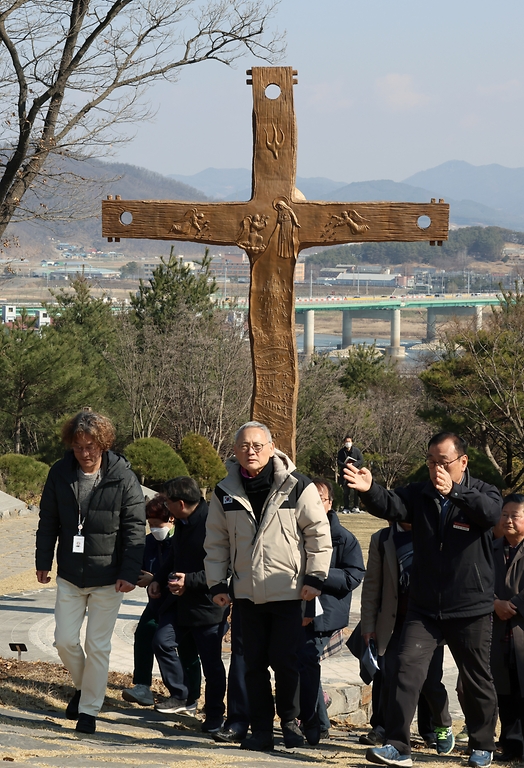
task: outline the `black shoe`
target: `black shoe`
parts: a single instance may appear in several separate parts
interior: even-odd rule
[[[359,743],[371,746],[382,745],[384,732],[378,728],[373,728],[365,734],[362,734],[359,738]]]
[[[78,720],[79,715],[78,708],[81,695],[81,690],[77,690],[69,702],[66,709],[65,715],[67,719],[74,720]]]
[[[320,735],[320,740],[329,740],[330,736],[330,732],[329,729],[324,729],[326,730],[321,730]]]
[[[215,734],[221,730],[225,721],[221,718],[220,720],[210,720],[206,719],[201,726],[201,732],[206,733]]]
[[[85,713],[79,713],[78,717],[78,721],[76,727],[76,731],[88,734],[93,734],[96,729],[96,717]]]
[[[294,720],[284,723],[282,721],[281,726],[284,739],[285,747],[288,748],[300,747],[304,745],[304,737],[296,720]]]
[[[251,736],[243,739],[240,744],[241,748],[244,749],[254,751],[270,751],[274,749],[273,731],[254,731]]]
[[[225,743],[239,743],[243,741],[246,737],[241,735],[234,730],[229,728],[222,728],[218,731],[213,733],[213,738],[216,742]]]
[[[319,719],[317,714],[315,713],[311,719],[307,722],[303,722],[302,725],[303,731],[307,741],[311,746],[315,746],[319,743],[321,736],[321,728]]]

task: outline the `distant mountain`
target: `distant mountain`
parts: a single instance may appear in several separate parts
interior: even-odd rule
[[[82,245],[87,248],[121,251],[130,255],[148,255],[169,254],[170,242],[138,240],[124,240],[111,248],[101,234],[101,202],[108,194],[119,195],[124,199],[204,201],[208,199],[201,191],[168,177],[134,165],[98,161],[94,160],[83,162],[60,159],[66,173],[75,173],[84,178],[96,180],[86,191],[77,191],[86,201],[86,216],[93,210],[94,216],[80,220],[70,219],[66,221],[48,222],[38,221],[10,224],[6,232],[6,237],[16,237],[29,257],[33,254],[50,255],[53,251],[53,238]],[[203,253],[202,244],[185,244],[184,253]],[[75,187],[65,185],[65,195],[75,194]],[[52,198],[43,201],[53,208],[56,200]]]
[[[458,226],[492,225],[511,229],[524,230],[524,212],[515,213],[505,210],[498,210],[470,199],[455,200],[436,183],[425,188],[418,187],[405,183],[399,183],[389,180],[377,180],[365,182],[356,182],[349,184],[326,197],[329,201],[369,201],[428,202],[432,198],[438,199],[442,197],[450,204],[450,222]]]
[[[477,182],[461,182],[461,168],[465,179],[477,176],[473,172],[496,168],[501,170],[500,176],[511,176],[514,180],[513,188],[517,190],[517,174],[512,175],[513,170],[499,166],[486,166],[479,168],[457,161],[453,161],[415,175],[401,184],[390,180],[378,180],[348,184],[321,177],[308,178],[297,177],[296,186],[308,200],[347,201],[363,201],[384,200],[412,202],[428,202],[432,198],[445,198],[450,204],[450,222],[458,226],[491,225],[513,229],[524,230],[524,200],[521,206],[514,203],[501,205],[493,183],[493,200],[488,193],[488,184],[486,180],[486,194],[475,195]],[[209,168],[191,176],[171,175],[176,179],[195,187],[211,197],[228,201],[247,200],[251,198],[251,172],[247,169],[221,169]],[[522,173],[522,194],[524,198],[524,169],[514,169]],[[511,192],[506,196],[511,200]]]
[[[224,169],[208,168],[198,173],[190,176],[172,174],[168,177],[185,183],[197,188],[210,197],[227,201],[249,200],[251,196],[251,171],[247,169]],[[315,177],[311,178],[297,177],[296,184],[297,188],[304,194],[307,199],[326,199],[325,195],[345,186],[347,182],[336,182],[330,179],[322,177]]]
[[[521,215],[524,210],[524,168],[510,168],[495,164],[475,166],[463,161],[454,160],[442,164],[434,168],[417,173],[404,180],[405,183],[423,187],[427,189],[439,189],[441,195],[459,200],[464,199],[472,200],[507,213]]]

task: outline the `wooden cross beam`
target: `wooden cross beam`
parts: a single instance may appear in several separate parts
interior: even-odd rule
[[[293,97],[297,73],[289,67],[258,67],[248,70],[248,85],[253,85],[253,158],[252,197],[248,202],[204,203],[108,199],[102,203],[102,234],[110,239],[131,238],[192,241],[215,245],[237,245],[248,253],[251,266],[249,321],[254,378],[252,401],[252,418],[269,425],[278,448],[294,458],[295,451],[298,368],[295,331],[294,269],[299,251],[305,248],[364,241],[429,241],[440,245],[448,235],[449,206],[442,200],[426,204],[379,202],[309,202],[295,189],[297,144]],[[270,98],[269,85],[278,86],[278,98]],[[422,229],[420,217],[428,217],[430,223]]]

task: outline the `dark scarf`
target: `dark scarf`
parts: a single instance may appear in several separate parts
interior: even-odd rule
[[[258,525],[260,524],[263,506],[268,496],[274,480],[274,469],[272,457],[266,465],[255,477],[247,476],[241,471],[242,484],[250,502]]]

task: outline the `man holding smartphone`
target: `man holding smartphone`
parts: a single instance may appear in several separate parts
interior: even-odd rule
[[[343,491],[343,505],[342,514],[348,514],[349,512],[358,513],[361,511],[359,507],[358,493],[350,487],[344,477],[343,470],[345,466],[349,463],[357,469],[360,469],[363,465],[363,456],[361,450],[354,445],[352,436],[349,434],[344,437],[344,443],[337,455],[337,461],[339,472],[339,483],[342,487]]]

